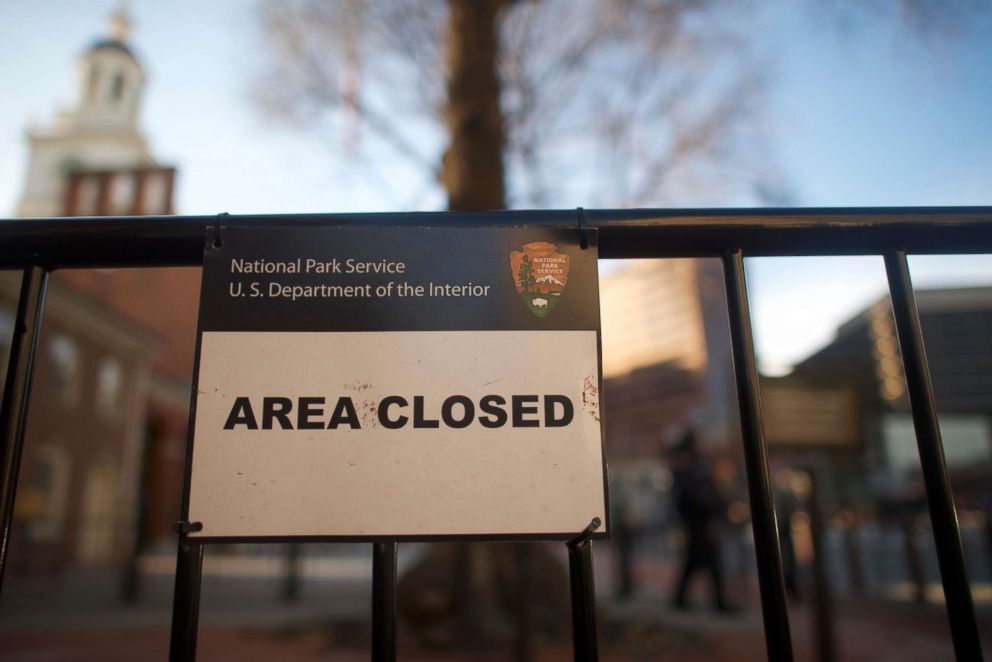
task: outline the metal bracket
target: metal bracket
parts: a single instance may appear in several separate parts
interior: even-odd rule
[[[174,533],[185,534],[192,532],[198,532],[202,530],[203,526],[202,522],[192,522],[184,520],[182,521],[177,521],[173,526]]]
[[[580,242],[580,248],[584,250],[588,248],[588,231],[586,225],[585,210],[581,207],[576,208],[577,216],[577,224],[579,232]]]
[[[217,214],[217,218],[213,226],[213,240],[209,244],[212,248],[217,249],[221,248],[223,244],[221,226],[221,222],[227,219],[230,215],[227,211]]]
[[[567,542],[567,546],[570,548],[578,547],[586,543],[590,540],[592,533],[600,527],[602,523],[599,517],[594,517],[586,528],[575,537],[571,539]]]

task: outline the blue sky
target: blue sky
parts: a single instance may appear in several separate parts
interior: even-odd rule
[[[992,24],[971,25],[954,35],[920,41],[897,21],[855,21],[846,31],[827,24],[823,13],[797,10],[798,2],[766,2],[762,12],[773,91],[767,112],[769,153],[776,156],[799,206],[933,205],[992,205],[992,40],[986,38]],[[271,126],[251,102],[251,84],[262,63],[252,2],[134,0],[129,4],[135,20],[134,44],[150,75],[142,121],[157,157],[180,168],[177,208],[180,213],[340,211],[443,208],[443,196],[415,170],[395,159],[385,160],[374,177],[357,176],[354,164],[334,158],[326,143]],[[75,56],[104,29],[104,19],[117,4],[112,0],[0,0],[0,216],[13,213],[22,184],[27,151],[22,132],[30,119],[45,120],[72,98]],[[750,259],[749,272],[759,356],[766,369],[780,369],[826,341],[839,323],[884,292],[884,270],[877,258]],[[992,258],[980,257],[911,259],[917,286],[992,283]]]
[[[779,15],[772,21],[786,37],[786,46],[774,61],[776,78],[773,113],[775,147],[796,193],[797,204],[804,206],[835,206],[992,205],[992,43],[988,18],[958,35],[919,40],[898,22],[875,22],[843,32],[824,25],[822,16],[796,11],[797,3],[772,3]],[[837,324],[885,294],[885,271],[880,257],[752,259],[748,266],[756,340],[764,369],[779,370],[830,339]],[[992,284],[992,258],[983,256],[910,256],[912,274],[917,287]]]

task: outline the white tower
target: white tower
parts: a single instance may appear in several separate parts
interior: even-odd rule
[[[26,133],[30,145],[29,162],[25,187],[18,211],[19,216],[59,216],[63,208],[67,177],[72,171],[137,168],[155,165],[146,141],[136,123],[145,82],[143,69],[128,44],[131,26],[129,17],[122,8],[110,15],[107,34],[93,43],[77,60],[78,77],[77,96],[71,107],[58,113],[51,125],[29,128]]]

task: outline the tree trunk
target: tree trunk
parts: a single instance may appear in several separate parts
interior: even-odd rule
[[[502,209],[505,205],[505,187],[502,157],[504,142],[499,83],[496,73],[499,52],[498,15],[504,0],[449,0],[449,19],[446,48],[448,80],[445,116],[450,142],[442,163],[442,182],[448,194],[449,210],[476,211]],[[454,609],[454,623],[463,643],[471,642],[484,646],[506,637],[509,622],[499,607],[497,596],[499,586],[493,581],[499,573],[497,567],[504,564],[491,553],[496,550],[477,544],[458,544],[443,553],[441,559],[453,552],[451,605]]]
[[[500,102],[500,85],[496,71],[499,52],[498,13],[506,0],[450,0],[450,20],[448,33],[447,54],[449,80],[445,118],[451,142],[443,158],[441,179],[449,198],[449,209],[461,211],[497,210],[505,207],[505,190],[503,165],[504,131]]]
[[[536,631],[560,631],[568,621],[568,581],[561,564],[540,544],[439,543],[431,546],[421,561],[400,579],[398,609],[425,645],[485,648],[510,643],[514,660],[525,661],[533,657],[533,636]],[[451,142],[443,158],[441,178],[448,194],[449,209],[461,211],[499,210],[506,205],[503,162],[504,132],[497,67],[499,51],[498,13],[509,0],[449,0],[450,14],[447,39],[448,95],[445,116]]]
[[[460,543],[433,543],[423,558],[401,577],[397,588],[398,612],[421,644],[434,648],[455,648],[491,651],[495,649],[509,650],[517,662],[532,659],[534,640],[537,634],[559,637],[565,633],[570,622],[568,578],[560,561],[541,543]]]

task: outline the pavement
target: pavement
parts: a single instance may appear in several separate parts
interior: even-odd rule
[[[298,600],[286,602],[277,562],[273,573],[211,562],[208,556],[203,582],[198,648],[199,660],[369,660],[370,565],[365,558],[342,558],[307,567]],[[166,571],[168,564],[145,563],[140,602],[130,605],[119,600],[115,575],[77,574],[44,580],[7,577],[0,605],[0,660],[130,660],[167,658],[173,579]],[[765,659],[765,646],[756,585],[743,577],[731,583],[730,592],[742,610],[734,615],[719,615],[703,607],[706,586],[697,586],[695,609],[672,610],[666,597],[672,569],[656,563],[643,563],[637,568],[640,589],[630,600],[616,600],[612,583],[612,559],[607,549],[597,555],[597,592],[600,597],[599,631],[601,659],[613,662],[660,659],[694,662]],[[908,662],[953,659],[946,616],[940,605],[842,597],[837,600],[835,635],[839,661]],[[789,607],[796,661],[817,660],[813,616],[808,602]],[[401,628],[398,658],[404,660],[510,660],[508,651],[449,653],[419,650]],[[534,662],[572,659],[569,641],[541,642]],[[992,658],[992,610],[979,609],[979,629],[986,638],[986,656]]]

